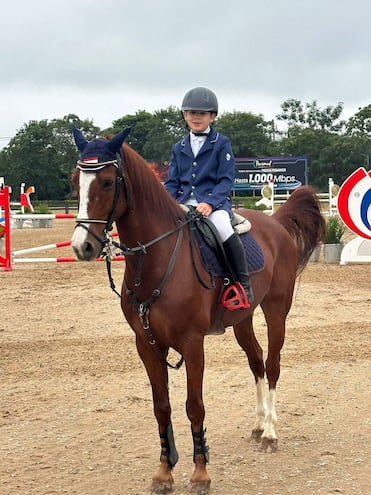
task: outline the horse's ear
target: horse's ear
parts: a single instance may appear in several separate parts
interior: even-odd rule
[[[83,135],[81,131],[74,126],[73,125],[72,130],[76,146],[80,152],[84,152],[83,151],[88,143],[88,142]]]
[[[114,136],[113,138],[109,140],[106,146],[111,152],[116,153],[120,150],[122,145],[126,138],[129,134],[133,126],[130,126]]]

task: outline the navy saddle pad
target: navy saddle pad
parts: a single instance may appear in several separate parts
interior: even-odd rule
[[[239,235],[244,248],[247,260],[248,270],[250,274],[261,270],[264,266],[264,258],[260,247],[250,232]],[[214,250],[203,240],[199,239],[199,246],[202,258],[205,265],[209,272],[213,273],[214,275],[223,277],[225,274]]]

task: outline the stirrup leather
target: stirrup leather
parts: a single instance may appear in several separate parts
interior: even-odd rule
[[[223,308],[227,310],[247,309],[251,306],[248,301],[246,293],[242,286],[238,281],[226,288],[222,295],[221,302]]]

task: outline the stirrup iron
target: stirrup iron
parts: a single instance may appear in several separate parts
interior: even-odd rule
[[[223,308],[227,310],[248,309],[250,306],[246,293],[242,286],[238,281],[226,288],[222,295],[221,302]]]

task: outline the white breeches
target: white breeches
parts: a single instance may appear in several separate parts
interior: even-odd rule
[[[220,236],[222,242],[225,242],[234,232],[233,227],[232,229],[231,221],[229,213],[225,210],[218,210],[211,213],[208,218],[210,219],[215,226]]]

